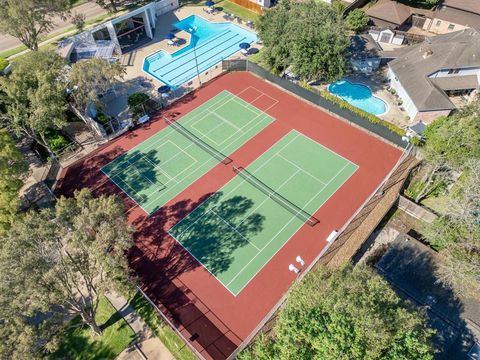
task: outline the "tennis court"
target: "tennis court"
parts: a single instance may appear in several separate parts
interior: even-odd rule
[[[356,165],[299,132],[292,130],[264,153],[245,169],[233,166],[231,170],[237,172],[237,176],[171,228],[168,232],[194,257],[234,295],[238,294],[261,269],[304,224],[314,226],[323,220],[314,218],[314,213],[328,200],[357,169]]]
[[[111,162],[100,170],[147,213],[151,214],[177,195],[219,163],[229,164],[231,160],[228,156],[273,121],[266,113],[228,91],[224,91],[177,120],[164,119],[169,126],[162,130]]]

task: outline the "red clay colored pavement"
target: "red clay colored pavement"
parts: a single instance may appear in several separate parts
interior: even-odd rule
[[[56,192],[68,196],[72,195],[74,189],[89,187],[96,194],[117,194],[125,200],[129,220],[135,228],[135,246],[129,253],[130,263],[140,280],[142,288],[206,359],[226,359],[255,328],[284,294],[296,278],[287,268],[299,254],[305,260],[307,267],[326,245],[326,238],[332,230],[341,228],[393,168],[401,154],[400,150],[292,95],[246,72],[237,72],[223,75],[186,97],[155,117],[151,123],[110,142],[90,155],[63,170]],[[101,167],[167,126],[161,119],[162,115],[177,118],[190,111],[225,89],[245,99],[266,112],[276,120],[230,156],[234,160],[233,164],[245,167],[291,130],[298,130],[358,165],[360,169],[314,214],[321,222],[314,227],[304,225],[264,267],[236,298],[165,232],[211,194],[220,188],[235,175],[230,166],[219,164],[158,211],[149,217],[100,172]]]

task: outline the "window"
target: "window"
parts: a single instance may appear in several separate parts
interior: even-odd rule
[[[455,26],[454,24],[450,24],[448,27],[448,30],[453,30]]]
[[[458,74],[460,71],[460,69],[449,69],[448,74]]]
[[[437,27],[441,25],[441,21],[439,19],[436,23],[436,25]]]

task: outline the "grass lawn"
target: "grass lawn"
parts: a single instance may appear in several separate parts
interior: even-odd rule
[[[104,330],[101,336],[94,337],[88,326],[80,326],[76,327],[81,321],[79,316],[73,319],[71,322],[72,327],[66,331],[61,342],[59,349],[52,355],[52,359],[92,359],[100,359],[104,360],[111,359],[115,359],[132,341],[135,335],[133,331],[123,318],[120,316],[106,298],[101,297],[99,306],[96,318],[98,323]]]
[[[157,313],[150,303],[137,291],[134,296],[130,300],[129,304],[133,307],[138,314],[152,330],[160,340],[161,340],[174,356],[178,360],[195,360],[196,358],[190,350],[170,327]]]
[[[215,3],[215,7],[221,11],[232,13],[236,16],[240,17],[242,20],[247,21],[247,20],[254,21],[258,19],[259,15],[259,14],[256,13],[245,8],[230,1],[226,0],[216,1]]]

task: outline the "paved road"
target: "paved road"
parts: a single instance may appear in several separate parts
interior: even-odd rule
[[[106,11],[94,2],[88,2],[75,7],[71,11],[72,14],[77,13],[81,13],[85,14],[87,19],[94,18],[105,13]],[[0,51],[3,51],[11,49],[21,45],[21,42],[15,38],[9,35],[4,34],[0,34]],[[71,26],[71,22],[69,17],[66,21],[56,17],[54,21],[55,25],[51,32],[55,33],[65,29]]]

